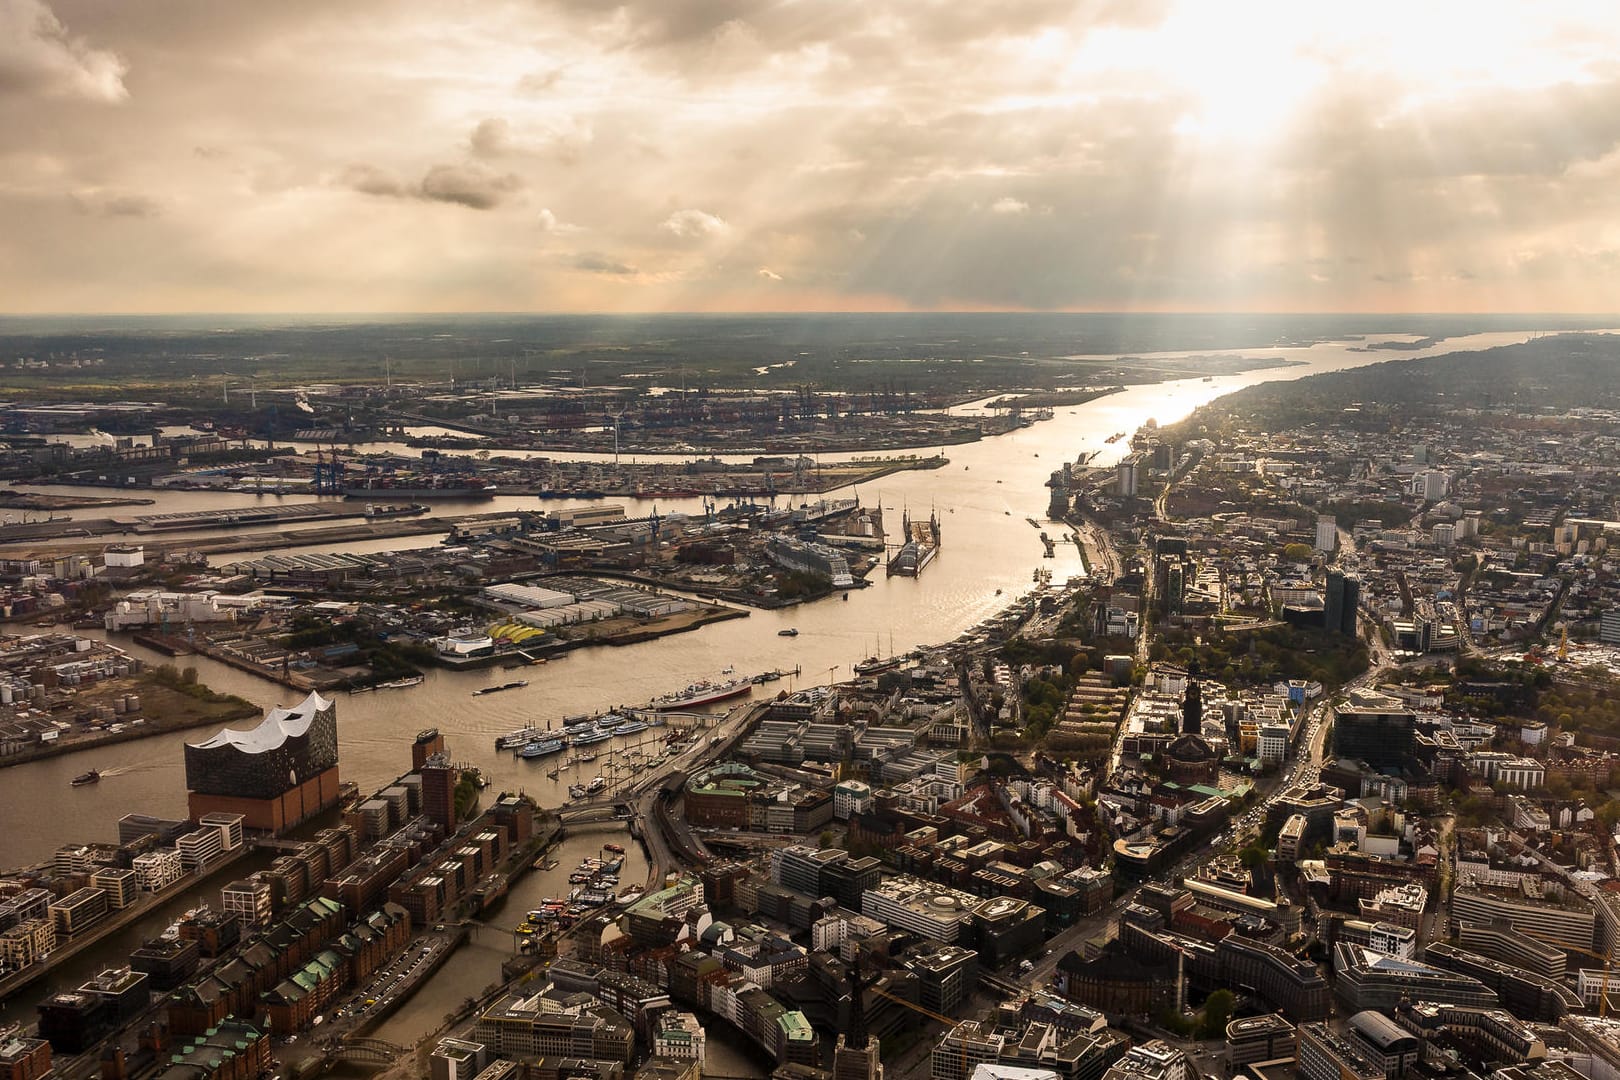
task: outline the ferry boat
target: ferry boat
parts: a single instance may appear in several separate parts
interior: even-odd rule
[[[720,683],[705,681],[690,685],[685,690],[672,693],[659,698],[650,703],[650,708],[657,711],[682,710],[727,700],[748,694],[752,688],[752,682],[746,678]]]
[[[421,675],[414,675],[377,684],[377,689],[397,689],[413,687],[421,684],[425,681],[425,677]]]
[[[500,750],[513,750],[520,749],[536,739],[540,732],[532,726],[527,726],[523,728],[497,737],[495,741],[495,749]]]
[[[617,713],[609,713],[600,716],[596,721],[594,726],[600,729],[611,731],[625,721],[625,717]]]
[[[635,734],[648,729],[650,724],[639,720],[630,720],[622,723],[612,729],[611,734],[617,736],[623,736]]]
[[[528,685],[528,680],[518,680],[510,682],[478,689],[472,692],[472,696],[481,696],[524,687]]]
[[[594,729],[585,733],[573,736],[572,741],[575,746],[589,745],[610,739],[613,735],[611,730]]]
[[[535,759],[558,753],[566,748],[567,742],[562,739],[553,737],[529,742],[516,753],[520,758],[529,759]]]
[[[70,782],[71,786],[78,787],[98,783],[102,775],[98,769],[92,769],[73,778]]]

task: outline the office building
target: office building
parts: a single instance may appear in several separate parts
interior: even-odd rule
[[[1566,976],[1567,954],[1561,949],[1516,930],[1509,919],[1494,919],[1486,922],[1460,922],[1458,929],[1458,942],[1463,949],[1513,966],[1548,979],[1561,980]]]
[[[1366,1009],[1393,1010],[1404,1000],[1411,1001],[1490,1007],[1498,1004],[1497,995],[1476,978],[1412,960],[1404,960],[1341,941],[1334,949],[1335,994],[1347,1011],[1356,1012]]]
[[[1582,950],[1593,950],[1597,919],[1591,904],[1575,895],[1540,889],[1537,882],[1525,878],[1515,887],[1499,887],[1461,882],[1452,894],[1452,917],[1458,923],[1489,923],[1495,920],[1505,921],[1514,930],[1548,944]]]
[[[441,752],[427,758],[418,771],[421,778],[423,813],[427,818],[442,827],[446,835],[454,834],[457,828],[456,789],[458,776],[447,755]]]
[[[1346,1026],[1346,1038],[1366,1059],[1379,1066],[1386,1080],[1398,1080],[1416,1065],[1421,1057],[1422,1041],[1380,1012],[1363,1011],[1352,1015]]]
[[[1332,730],[1334,755],[1339,758],[1364,761],[1375,767],[1398,766],[1410,755],[1415,742],[1416,716],[1410,709],[1396,709],[1343,708],[1335,711]]]
[[[75,891],[51,903],[49,909],[58,939],[69,939],[101,921],[108,913],[107,895],[99,888],[87,887]]]
[[[1139,493],[1142,470],[1141,458],[1133,454],[1120,461],[1116,468],[1116,475],[1118,494],[1123,497],[1136,497]]]
[[[1356,620],[1358,611],[1360,587],[1359,580],[1337,571],[1330,571],[1327,575],[1324,593],[1324,628],[1327,632],[1353,637],[1357,634]]]
[[[1226,1030],[1226,1052],[1228,1067],[1234,1071],[1249,1063],[1292,1059],[1295,1055],[1296,1033],[1294,1025],[1277,1012],[1254,1017],[1241,1018],[1230,1022]]]
[[[19,1026],[0,1030],[0,1080],[42,1080],[50,1074],[52,1069],[52,1052],[48,1040],[21,1036]]]
[[[1338,533],[1335,517],[1328,515],[1319,515],[1316,520],[1315,533],[1315,551],[1322,553],[1331,553],[1337,549],[1338,543]]]
[[[1346,1038],[1335,1033],[1324,1023],[1319,1022],[1301,1025],[1298,1031],[1297,1074],[1301,1080],[1387,1080],[1381,1064],[1370,1059]]]

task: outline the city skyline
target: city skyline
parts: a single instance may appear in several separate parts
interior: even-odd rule
[[[1294,5],[1105,4],[1033,0],[981,9],[929,2],[756,4],[733,0],[631,1],[606,10],[579,0],[456,8],[410,3],[106,6],[79,0],[0,1],[0,283],[6,312],[1077,310],[1188,311],[1601,311],[1612,306],[1620,232],[1616,226],[1620,19],[1601,5],[1362,5],[1352,16]]]

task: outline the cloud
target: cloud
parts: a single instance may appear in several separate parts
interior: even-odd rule
[[[504,118],[490,118],[482,121],[474,128],[469,138],[469,149],[473,156],[484,159],[499,157],[511,150],[511,133],[510,124]]]
[[[10,93],[74,98],[111,104],[125,100],[129,94],[122,79],[127,69],[125,62],[113,52],[93,47],[80,37],[70,34],[43,0],[0,0],[0,96]]]
[[[493,172],[481,166],[470,165],[437,165],[429,170],[420,184],[421,197],[429,200],[451,203],[474,209],[485,210],[494,208],[522,186],[522,180],[514,174]]]
[[[1029,204],[1018,199],[1008,196],[1003,196],[990,205],[990,211],[995,214],[1006,215],[1015,215],[1027,213],[1029,209]]]
[[[682,209],[670,214],[659,227],[661,231],[682,240],[697,240],[713,238],[725,234],[729,229],[728,223],[716,215],[697,209]]]
[[[161,213],[161,206],[158,201],[143,195],[102,191],[74,192],[70,197],[75,209],[83,214],[101,217],[134,217],[138,218],[153,217]]]
[[[635,266],[599,253],[582,253],[575,257],[571,265],[574,269],[595,274],[615,276],[628,276],[637,274],[638,270]]]
[[[409,184],[383,169],[367,164],[351,165],[340,178],[343,185],[363,194],[381,197],[405,198],[448,203],[478,210],[494,209],[523,186],[521,178],[512,173],[499,173],[475,163],[463,164],[443,164],[432,166],[418,183]]]
[[[781,275],[766,267],[762,267],[757,270],[757,276],[765,280],[773,282],[779,282],[783,280]]]
[[[343,174],[342,183],[356,191],[367,195],[393,197],[403,197],[409,193],[408,187],[396,177],[377,167],[366,164],[356,164],[350,166]]]
[[[541,232],[554,235],[564,235],[576,233],[583,231],[580,226],[563,221],[549,208],[542,208],[537,215],[536,221]]]

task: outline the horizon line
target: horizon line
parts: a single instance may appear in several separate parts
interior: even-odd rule
[[[256,318],[296,317],[305,318],[410,318],[486,316],[548,318],[587,317],[594,318],[664,316],[675,317],[724,317],[757,316],[784,317],[827,316],[951,315],[994,316],[1022,315],[1039,316],[1243,317],[1461,317],[1620,318],[1620,311],[1551,311],[1478,309],[1409,311],[1401,310],[1203,310],[963,308],[919,309],[898,308],[892,309],[671,310],[657,309],[582,311],[503,309],[474,309],[395,311],[252,311],[226,310],[0,312],[0,319],[165,318],[251,317]]]

